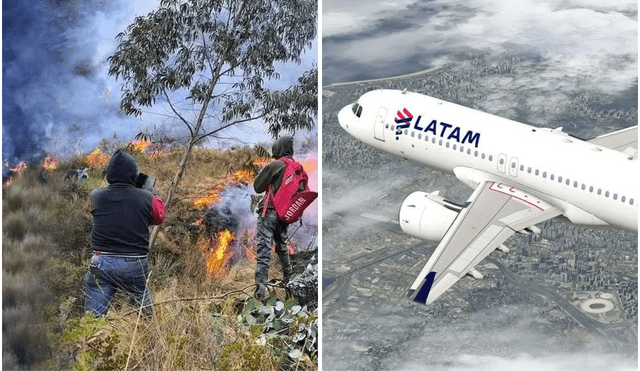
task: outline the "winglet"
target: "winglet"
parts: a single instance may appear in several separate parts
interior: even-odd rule
[[[436,272],[432,271],[425,278],[425,280],[415,296],[414,301],[426,304],[427,298],[428,296],[436,276]]]

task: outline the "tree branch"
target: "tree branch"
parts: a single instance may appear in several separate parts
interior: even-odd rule
[[[190,136],[193,137],[194,133],[192,128],[189,122],[185,119],[176,111],[171,102],[166,92],[163,88],[163,92],[171,109],[174,113],[174,114],[178,116],[182,122],[186,125],[190,133]]]
[[[196,139],[196,142],[201,140],[216,133],[234,125],[238,124],[255,120],[261,118],[265,116],[265,114],[261,114],[261,115],[241,120],[239,120],[229,123],[218,128],[208,133],[202,135]]]

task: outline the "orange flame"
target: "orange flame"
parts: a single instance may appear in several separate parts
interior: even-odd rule
[[[60,160],[54,158],[50,156],[47,156],[44,160],[43,165],[44,169],[48,171],[52,171],[56,169],[60,161]]]
[[[211,247],[207,240],[203,238],[199,241],[198,246],[205,255],[207,273],[211,276],[219,277],[224,274],[223,268],[227,265],[233,256],[233,252],[229,249],[234,239],[234,234],[228,230],[224,230],[218,233],[217,238],[213,247]]]
[[[317,172],[318,168],[318,159],[316,158],[310,158],[303,160],[299,161],[299,162],[303,167],[306,173],[310,174],[313,173]]]
[[[110,156],[104,155],[100,149],[96,147],[89,155],[85,156],[84,160],[90,167],[94,168],[98,168],[106,166],[110,160]]]
[[[150,141],[140,140],[138,140],[131,143],[131,149],[133,152],[142,153],[151,143]]]
[[[289,255],[294,255],[296,253],[296,249],[293,245],[289,243],[287,247],[288,247],[288,251]]]
[[[252,183],[255,174],[249,170],[239,170],[231,174],[226,176],[215,184],[213,188],[204,196],[196,199],[193,204],[197,209],[202,210],[208,206],[217,203],[222,192],[228,185],[235,183]]]
[[[10,186],[12,183],[12,179],[11,177],[3,184],[6,186]]]
[[[271,162],[271,158],[265,157],[261,157],[263,158],[257,158],[253,160],[253,165],[259,168],[263,168],[264,167]]]
[[[20,162],[15,168],[9,169],[13,172],[19,175],[22,171],[22,170],[27,168],[27,164],[24,162]]]

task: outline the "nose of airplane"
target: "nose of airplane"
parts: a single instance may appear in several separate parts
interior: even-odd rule
[[[338,120],[340,125],[345,131],[349,132],[349,124],[348,122],[350,117],[352,116],[351,107],[350,105],[347,105],[340,110],[338,114]]]

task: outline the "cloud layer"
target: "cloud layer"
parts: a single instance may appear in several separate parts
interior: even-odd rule
[[[400,2],[394,6],[375,6],[373,2],[367,2],[355,7],[337,6],[333,0],[324,3],[323,34],[324,84],[365,77],[383,77],[412,72],[449,62],[451,54],[473,51],[494,55],[511,54],[526,56],[537,63],[550,65],[561,74],[597,76],[602,72],[602,64],[613,58],[624,58],[625,62],[599,79],[605,84],[619,83],[637,77],[637,3],[628,1],[616,1],[604,4],[593,1],[571,1],[551,0],[543,1],[523,0],[515,3],[507,0],[480,1],[440,0],[429,2]]]

